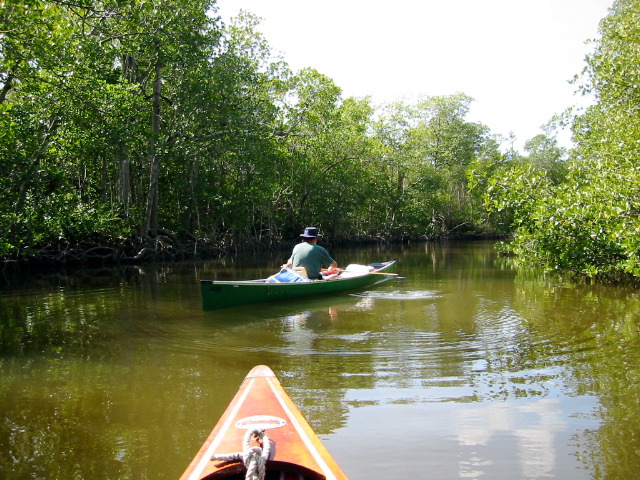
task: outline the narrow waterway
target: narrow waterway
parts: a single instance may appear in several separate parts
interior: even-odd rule
[[[303,300],[207,312],[201,310],[200,279],[244,279],[265,277],[275,272],[283,258],[239,258],[206,262],[94,270],[32,278],[0,290],[0,479],[178,479],[253,365],[269,365],[351,480],[378,478],[470,479],[581,479],[634,478],[640,468],[640,292],[624,288],[577,285],[538,273],[518,273],[496,255],[490,242],[460,242],[331,251],[341,265],[397,259],[400,277],[363,291]]]

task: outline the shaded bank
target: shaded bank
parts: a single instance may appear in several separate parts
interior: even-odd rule
[[[213,259],[240,253],[263,252],[274,252],[288,250],[298,242],[299,238],[283,239],[278,242],[247,239],[242,242],[215,241],[196,237],[190,234],[177,234],[166,230],[147,237],[118,237],[111,239],[87,240],[73,244],[63,241],[51,243],[30,249],[21,255],[3,258],[0,271],[7,273],[85,266],[98,267],[105,265],[132,265],[153,262],[163,262]],[[323,243],[329,247],[340,247],[391,244],[440,240],[487,240],[504,238],[492,235],[460,235],[438,238],[428,238],[424,236],[400,237],[366,236],[324,238]]]
[[[206,259],[216,258],[227,254],[227,249],[222,245],[199,239],[191,235],[180,235],[165,231],[152,236],[124,238],[120,237],[109,239],[90,239],[75,243],[66,242],[50,243],[26,250],[24,254],[3,259],[2,272],[9,272],[82,266],[120,265],[145,263],[155,261],[172,261]]]

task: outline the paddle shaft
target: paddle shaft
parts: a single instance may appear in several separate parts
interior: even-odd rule
[[[366,274],[374,274],[383,275],[396,276],[400,275],[398,273],[382,272],[366,272]],[[339,269],[331,270],[333,272],[349,272],[349,270],[343,269],[337,268]],[[324,270],[322,271],[326,271],[328,272],[329,270],[322,269]],[[365,273],[364,271],[363,274]]]

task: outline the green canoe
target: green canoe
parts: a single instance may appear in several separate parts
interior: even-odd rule
[[[245,305],[293,299],[334,293],[349,290],[365,288],[388,280],[394,275],[395,261],[370,264],[373,269],[370,273],[352,274],[345,278],[340,277],[330,280],[318,280],[302,282],[280,283],[271,283],[266,279],[239,281],[225,281],[201,280],[202,301],[204,310],[214,310]]]

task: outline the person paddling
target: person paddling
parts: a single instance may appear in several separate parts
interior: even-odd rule
[[[317,245],[318,239],[322,237],[316,226],[310,226],[305,228],[304,233],[301,234],[302,242],[296,245],[293,249],[291,256],[286,263],[281,267],[286,268],[303,267],[309,279],[322,279],[321,269],[324,267],[330,270],[336,270],[338,266],[337,262],[332,258],[324,247]]]

